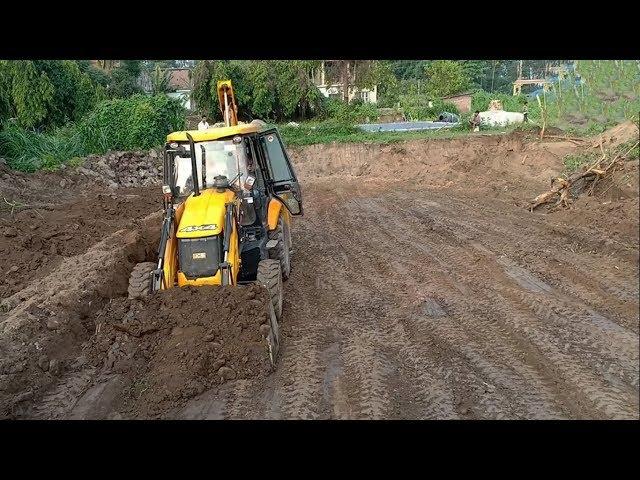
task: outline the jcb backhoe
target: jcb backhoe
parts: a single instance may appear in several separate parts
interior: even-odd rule
[[[225,126],[197,131],[180,131],[169,134],[164,150],[163,202],[164,217],[156,262],[146,262],[136,265],[129,280],[129,298],[136,298],[169,288],[188,286],[217,285],[235,285],[257,282],[268,288],[270,298],[271,328],[266,341],[271,361],[275,364],[279,346],[278,322],[281,316],[283,295],[282,282],[288,278],[291,270],[291,216],[302,214],[301,191],[294,171],[277,129],[267,127],[265,123],[257,120],[247,124],[238,121],[238,111],[231,82],[227,80],[217,83],[218,97]]]

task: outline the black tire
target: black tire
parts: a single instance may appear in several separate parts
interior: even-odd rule
[[[131,273],[129,281],[128,292],[128,298],[131,299],[142,298],[150,294],[151,289],[152,271],[156,268],[156,264],[152,262],[143,262],[137,264]]]
[[[277,246],[269,251],[269,255],[271,259],[275,259],[279,261],[281,266],[283,280],[289,279],[291,268],[291,252],[290,237],[287,226],[281,216],[278,220],[277,226],[274,230],[269,232],[269,239],[278,241]]]
[[[283,289],[281,269],[279,261],[274,259],[266,259],[259,262],[258,267],[256,281],[267,288],[276,317],[279,322],[282,314],[283,294]]]

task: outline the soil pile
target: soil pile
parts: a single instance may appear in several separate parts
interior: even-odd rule
[[[198,287],[174,288],[140,301],[115,299],[96,316],[97,333],[88,346],[88,360],[104,374],[123,374],[127,379],[116,407],[125,418],[158,418],[211,387],[229,380],[255,377],[270,372],[270,365],[265,337],[269,331],[268,294],[263,287],[256,285],[243,287]]]
[[[161,155],[157,151],[153,150],[147,152],[111,152],[103,156],[88,156],[84,165],[78,169],[78,173],[91,177],[112,188],[125,187],[141,187],[155,185],[161,183],[163,167]]]
[[[161,200],[155,187],[132,189],[122,189],[115,193],[106,191],[80,194],[69,203],[59,203],[55,198],[33,205],[15,197],[6,200],[10,205],[0,198],[4,206],[0,211],[0,291],[0,299],[5,298],[24,288],[35,279],[41,278],[49,272],[65,258],[74,256],[85,252],[87,248],[119,229],[131,226],[133,220],[141,219],[153,212],[161,209]]]

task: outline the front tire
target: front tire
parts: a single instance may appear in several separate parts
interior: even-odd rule
[[[137,264],[131,273],[129,281],[128,292],[128,299],[136,299],[145,297],[151,293],[152,273],[156,266],[156,264],[152,262],[143,262]]]
[[[283,291],[282,276],[280,262],[274,259],[266,259],[259,262],[258,267],[256,281],[267,288],[270,298],[277,320],[279,321],[282,315]]]

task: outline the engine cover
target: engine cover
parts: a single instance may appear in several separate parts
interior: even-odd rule
[[[189,239],[190,238],[179,238],[178,249],[179,270],[189,279],[204,277],[210,277],[215,275],[222,260],[222,240],[221,236],[215,235],[213,236]]]

